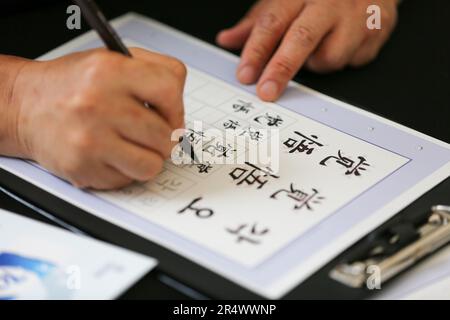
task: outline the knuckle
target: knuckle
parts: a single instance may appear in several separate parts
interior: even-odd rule
[[[90,89],[82,89],[76,94],[71,97],[69,101],[69,105],[72,106],[72,110],[78,115],[88,114],[91,115],[96,108],[100,100],[99,94],[96,90]]]
[[[249,49],[250,53],[249,57],[256,61],[262,61],[266,56],[268,51],[264,44],[262,43],[256,43]]]
[[[74,149],[75,151],[75,158],[81,158],[86,155],[92,153],[93,150],[95,150],[96,146],[94,134],[89,131],[90,130],[84,129],[82,129],[77,132],[73,134],[72,135],[69,142]]]
[[[103,51],[97,51],[92,53],[87,60],[84,70],[84,80],[90,82],[97,82],[99,79],[103,79],[110,76],[111,72],[114,72],[120,66],[122,59],[116,55],[112,53]]]
[[[327,51],[324,55],[320,57],[320,63],[326,67],[330,69],[337,70],[344,68],[346,64],[346,60],[344,56],[331,52]]]
[[[303,25],[298,24],[300,25],[294,25],[292,28],[291,32],[294,41],[298,42],[302,47],[309,47],[307,48],[314,46],[314,45],[316,41],[316,37],[313,31],[310,27]]]
[[[187,76],[187,69],[184,63],[177,59],[173,59],[172,62],[172,66],[171,68],[176,77],[184,82]]]
[[[273,12],[266,12],[262,14],[261,14],[257,20],[256,24],[261,31],[271,34],[272,33],[278,33],[283,31],[285,25],[283,21],[278,15]]]
[[[283,75],[281,76],[289,77],[296,73],[296,69],[295,62],[290,58],[286,56],[281,56],[274,60],[273,69],[276,73]]]

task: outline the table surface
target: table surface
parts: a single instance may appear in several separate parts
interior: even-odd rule
[[[330,75],[318,75],[303,70],[297,75],[296,80],[321,92],[365,109],[444,141],[450,143],[450,38],[450,0],[406,0],[401,6],[398,27],[376,61],[365,67],[358,69],[347,69]],[[98,0],[109,19],[130,11],[134,11],[154,18],[213,44],[216,33],[223,28],[231,25],[240,18],[254,1],[242,0],[238,2],[201,0],[181,1],[160,1],[140,0],[114,1]],[[84,23],[81,31],[67,30],[66,25],[68,1],[53,1],[49,0],[28,8],[6,12],[0,9],[0,53],[35,58],[87,31],[88,27]],[[0,193],[0,208],[8,209],[31,217],[35,217],[32,211]],[[184,297],[169,287],[160,286],[152,297],[170,298],[180,298]]]

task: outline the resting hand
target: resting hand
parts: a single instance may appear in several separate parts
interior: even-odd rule
[[[237,71],[237,77],[243,84],[251,84],[258,82],[257,91],[262,100],[272,101],[278,99],[286,87],[288,83],[303,66],[317,72],[328,72],[341,69],[348,65],[353,66],[361,66],[374,59],[394,28],[397,18],[397,7],[399,0],[260,0],[238,24],[230,29],[222,31],[217,38],[218,44],[230,49],[243,49],[241,61]],[[368,15],[367,8],[374,4],[381,8],[381,29],[370,30],[367,26]]]

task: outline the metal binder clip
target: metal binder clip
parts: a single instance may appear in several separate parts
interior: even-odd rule
[[[423,223],[416,229],[417,238],[403,247],[396,250],[390,255],[383,254],[383,248],[377,246],[373,247],[362,259],[358,259],[350,262],[340,264],[330,271],[329,277],[343,284],[353,288],[361,288],[366,285],[368,278],[372,275],[368,271],[371,266],[377,266],[381,279],[381,284],[395,276],[421,259],[437,250],[450,242],[450,206],[445,206],[439,205],[431,208],[431,213],[425,223]],[[398,235],[393,235],[389,240],[388,244],[393,244],[400,239]]]

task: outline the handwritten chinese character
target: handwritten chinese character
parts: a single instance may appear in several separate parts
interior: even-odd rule
[[[199,197],[199,198],[194,199],[189,205],[179,211],[178,210],[178,214],[183,214],[187,212],[185,211],[190,211],[194,212],[197,217],[202,219],[206,219],[211,217],[214,215],[214,211],[212,209],[195,207],[194,205],[201,201],[203,197]]]
[[[245,162],[246,165],[251,168],[239,168],[241,167],[236,168],[229,174],[233,179],[234,181],[241,180],[237,184],[238,186],[244,183],[248,185],[258,184],[259,185],[257,189],[261,189],[270,179],[262,179],[265,178],[270,177],[278,179],[280,177],[273,174],[270,168],[262,169],[252,164]]]
[[[252,104],[251,102],[246,102],[242,100],[238,100],[238,103],[232,105],[235,112],[241,112],[247,114],[252,110],[255,108]]]
[[[161,187],[161,191],[169,191],[173,192],[178,190],[176,189],[182,185],[182,182],[177,180],[173,178],[168,178],[162,181],[157,181],[156,184]]]
[[[296,202],[294,209],[299,210],[305,208],[310,211],[313,211],[313,205],[321,203],[325,198],[319,194],[318,190],[313,188],[311,192],[305,192],[299,189],[295,188],[292,182],[289,189],[282,189],[278,191],[271,195],[271,198],[276,199],[280,193],[286,193],[287,197],[288,197]]]
[[[198,164],[197,166],[198,172],[204,174],[208,174],[209,172],[209,170],[213,169],[213,166],[209,163],[205,163],[203,164]]]
[[[240,136],[244,136],[247,135],[251,140],[255,141],[259,141],[263,139],[263,135],[262,131],[253,127],[249,127],[242,131],[242,133],[238,135]]]
[[[239,126],[240,128],[240,125],[238,121],[234,120],[227,120],[227,121],[223,123],[223,127],[226,129],[230,130],[230,129],[232,130],[236,130]]]
[[[261,119],[263,119],[264,122],[265,120],[265,124],[270,127],[279,127],[284,121],[279,115],[273,116],[268,113],[264,114],[266,115],[257,116],[259,117],[254,118],[254,121],[258,123],[261,123]]]
[[[216,144],[210,144],[206,146],[203,150],[203,152],[205,152],[209,154],[214,157],[229,157],[229,153],[235,152],[236,150],[231,145],[231,144],[224,145],[219,141],[217,141]]]
[[[300,137],[298,138],[290,138],[284,142],[284,145],[290,149],[289,153],[293,153],[297,152],[302,153],[304,152],[309,155],[314,151],[315,147],[321,147],[324,145],[316,140],[319,138],[315,135],[311,135],[311,137],[308,137],[304,135],[297,131],[293,132]]]
[[[358,164],[357,162],[355,166],[355,161],[347,157],[343,156],[340,150],[338,152],[338,156],[330,156],[324,159],[320,162],[320,165],[327,166],[327,162],[331,159],[335,159],[337,163],[343,166],[348,169],[345,173],[345,175],[352,175],[359,176],[361,175],[361,171],[366,171],[368,166],[370,166],[370,164],[366,162],[365,158],[361,156],[358,157]]]
[[[184,168],[188,168],[190,169],[195,168],[195,170],[198,170],[198,173],[203,174],[208,174],[213,168],[213,167],[210,162],[206,161],[205,163],[193,164],[189,164],[182,167]]]
[[[252,225],[246,224],[242,224],[235,228],[226,228],[226,231],[229,233],[237,236],[236,243],[247,242],[254,245],[259,245],[261,242],[260,238],[265,235],[269,233],[270,230],[268,228],[264,228],[258,229],[257,222]]]
[[[189,142],[196,145],[203,142],[203,138],[204,140],[206,137],[205,133],[202,131],[196,131],[192,129],[188,129],[185,136],[188,138]]]

